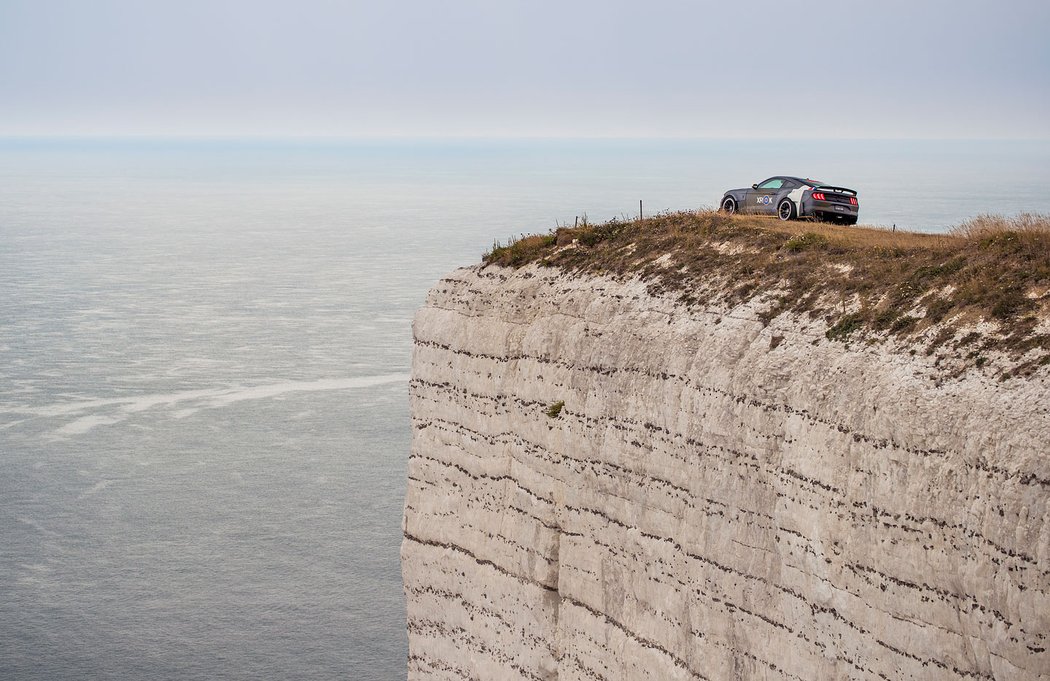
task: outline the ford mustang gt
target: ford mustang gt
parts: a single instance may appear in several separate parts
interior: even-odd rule
[[[727,190],[720,203],[720,209],[728,213],[752,213],[776,215],[782,220],[790,220],[802,217],[810,217],[853,225],[857,223],[859,211],[857,192],[851,189],[830,185],[814,180],[788,176],[775,176],[744,189]]]

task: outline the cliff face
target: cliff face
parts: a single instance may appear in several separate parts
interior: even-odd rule
[[[411,393],[414,430],[404,522],[403,572],[408,605],[409,679],[1050,679],[1050,382],[1045,368],[1025,379],[999,380],[989,366],[947,377],[931,358],[896,344],[828,341],[825,321],[789,312],[764,323],[760,305],[686,307],[673,296],[652,295],[642,283],[533,267],[463,269],[437,284],[416,319]]]

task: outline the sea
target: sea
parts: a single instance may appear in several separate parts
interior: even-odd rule
[[[492,244],[583,220],[630,219],[645,214],[716,206],[723,192],[779,174],[806,176],[859,190],[862,223],[939,233],[980,214],[1050,213],[1050,141],[778,140],[426,140],[0,139],[0,680],[404,679],[407,650],[399,549],[411,420],[408,401],[412,318],[431,285],[455,267],[477,263]]]

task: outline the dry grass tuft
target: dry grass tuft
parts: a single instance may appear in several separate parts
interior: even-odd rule
[[[907,339],[930,354],[953,350],[973,366],[984,366],[989,351],[1005,352],[1019,362],[1007,375],[1026,375],[1050,363],[1050,336],[1039,331],[1040,321],[1050,318],[1050,216],[1023,214],[1015,217],[979,216],[947,234],[935,235],[862,227],[845,227],[805,221],[784,223],[776,219],[702,211],[664,214],[642,220],[563,228],[545,235],[530,236],[504,246],[496,245],[483,262],[513,267],[534,263],[578,271],[642,277],[653,292],[678,293],[683,303],[693,305],[720,301],[732,304],[763,297],[767,303],[764,317],[767,321],[786,311],[825,317],[829,339],[846,342],[891,338]],[[994,332],[972,332],[978,322],[991,322]]]
[[[956,227],[951,233],[957,236],[981,239],[1012,232],[1034,235],[1046,235],[1050,230],[1050,216],[1027,213],[1023,213],[1010,217],[998,215],[982,214]]]

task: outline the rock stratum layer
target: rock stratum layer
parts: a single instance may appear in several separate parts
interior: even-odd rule
[[[826,339],[824,321],[790,313],[763,322],[757,300],[737,307],[686,307],[673,297],[649,294],[646,284],[530,266],[519,270],[475,267],[457,271],[434,287],[416,318],[411,394],[413,427],[402,553],[410,646],[409,679],[711,679],[1050,679],[1050,457],[1050,380],[1045,369],[1024,380],[1001,381],[982,369],[945,379],[927,356],[887,342],[846,344]]]

